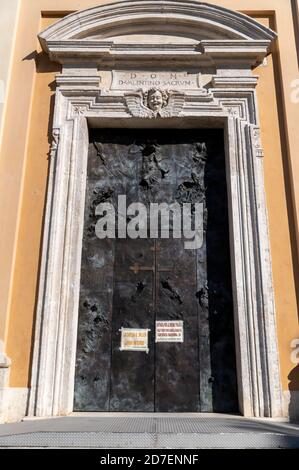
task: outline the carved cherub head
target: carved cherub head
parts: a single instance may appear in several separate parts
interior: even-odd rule
[[[167,106],[168,100],[168,96],[167,92],[153,88],[151,89],[150,89],[144,93],[144,105],[156,113],[158,113],[163,107]]]

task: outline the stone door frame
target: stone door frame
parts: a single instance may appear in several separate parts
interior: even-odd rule
[[[221,8],[192,1],[127,1],[106,5],[70,15],[49,28],[40,35],[41,44],[52,60],[62,63],[63,69],[57,80],[50,164],[36,323],[29,410],[29,414],[39,416],[53,416],[70,414],[73,409],[73,403],[81,258],[88,149],[88,127],[156,127],[179,128],[220,127],[224,128],[229,215],[232,278],[239,401],[240,411],[244,416],[282,416],[282,400],[275,316],[275,310],[267,213],[264,189],[263,162],[256,93],[257,78],[252,74],[251,67],[264,59],[276,34],[243,15]],[[117,70],[131,71],[134,63],[134,70],[177,71],[186,70],[190,73],[198,73],[198,69],[212,71],[209,83],[204,87],[174,90],[181,94],[180,110],[173,108],[167,117],[142,117],[128,105],[128,97],[134,90],[104,88],[101,79],[107,73]],[[186,43],[165,46],[145,42],[137,46],[100,39],[94,35],[110,29],[113,37],[124,20],[127,25],[127,34],[140,32],[151,20],[157,29],[162,24],[166,13],[170,19],[174,35],[179,26],[185,31],[188,22],[188,31],[206,28],[215,39],[199,40],[197,45]],[[139,16],[135,31],[136,10]]]

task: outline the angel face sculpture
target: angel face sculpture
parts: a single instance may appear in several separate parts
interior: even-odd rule
[[[159,90],[154,89],[150,89],[149,91],[145,93],[145,99],[147,107],[153,111],[153,112],[158,113],[161,109],[167,105],[168,98],[166,93]]]
[[[175,116],[179,115],[184,105],[185,98],[183,93],[175,91],[170,91],[155,89],[153,88],[146,91],[139,90],[135,92],[125,94],[125,100],[128,111],[132,116],[142,118],[155,118],[159,117],[162,118]]]

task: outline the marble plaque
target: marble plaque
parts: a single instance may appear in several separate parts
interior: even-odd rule
[[[139,71],[112,71],[112,82],[111,89],[118,90],[129,90],[157,88],[162,89],[196,89],[201,88],[201,73],[175,72],[161,72]]]

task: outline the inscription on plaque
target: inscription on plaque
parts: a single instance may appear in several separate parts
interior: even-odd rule
[[[201,73],[175,72],[158,72],[136,71],[132,72],[124,71],[112,71],[112,82],[111,89],[116,89],[135,90],[136,88],[143,89],[157,88],[162,89],[196,89],[201,88]]]
[[[184,342],[183,321],[156,321],[156,335],[155,339],[156,343],[159,342]]]
[[[121,328],[121,344],[120,351],[126,351],[124,350],[135,351],[144,351],[147,353],[149,352],[148,345],[148,331],[151,330],[145,329]]]

